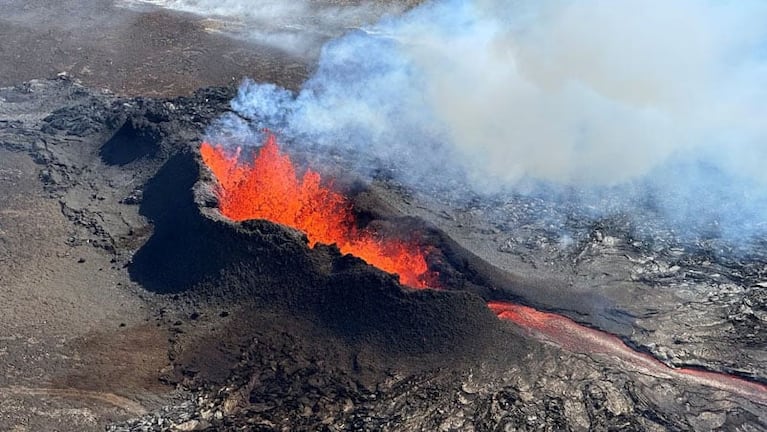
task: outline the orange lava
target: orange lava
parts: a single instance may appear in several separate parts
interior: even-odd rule
[[[228,152],[220,146],[202,143],[200,151],[204,162],[211,170],[219,182],[217,193],[222,214],[233,220],[263,219],[295,228],[306,233],[311,247],[318,243],[337,245],[342,253],[354,255],[387,272],[398,274],[402,283],[415,288],[425,288],[433,284],[436,275],[429,271],[424,252],[419,246],[398,240],[384,239],[369,230],[357,228],[351,204],[346,197],[323,184],[320,175],[311,169],[299,176],[289,156],[280,152],[275,136],[271,134],[251,163],[240,161],[240,149],[234,152]]]
[[[566,317],[551,313],[539,311],[533,308],[512,303],[499,301],[490,301],[487,306],[500,318],[512,322],[530,332],[535,336],[573,352],[588,354],[597,353],[618,359],[635,369],[657,377],[682,379],[697,384],[719,389],[745,397],[760,404],[767,406],[767,385],[723,373],[689,368],[672,368],[648,354],[635,351],[627,345],[617,336],[581,325]]]
[[[521,326],[528,328],[535,329],[540,331],[563,317],[539,311],[533,308],[511,303],[501,302],[489,302],[488,307],[500,318],[514,322]]]

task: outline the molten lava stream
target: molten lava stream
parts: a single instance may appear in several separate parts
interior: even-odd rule
[[[336,244],[342,253],[355,255],[370,264],[388,272],[398,274],[402,283],[415,288],[426,288],[435,284],[437,274],[429,271],[424,250],[417,245],[399,240],[383,239],[370,230],[357,228],[351,203],[346,197],[323,184],[318,173],[309,169],[299,177],[289,156],[281,153],[274,135],[269,134],[265,144],[250,163],[240,161],[240,149],[229,153],[222,147],[203,142],[200,151],[204,162],[211,170],[219,182],[218,193],[220,210],[224,216],[236,221],[252,219],[263,219],[295,228],[306,233],[311,247],[318,243]]]
[[[719,389],[748,398],[763,405],[767,405],[767,386],[731,375],[689,368],[671,368],[650,355],[638,352],[632,349],[616,336],[578,324],[566,317],[551,313],[544,312],[528,307],[506,302],[492,301],[487,305],[499,318],[510,321],[527,330],[539,338],[544,339],[572,352],[602,354],[617,357],[622,361],[648,374],[659,377],[681,379]]]

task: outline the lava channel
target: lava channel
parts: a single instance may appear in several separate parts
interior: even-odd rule
[[[506,302],[493,301],[488,303],[488,307],[500,318],[512,322],[528,331],[538,338],[552,343],[572,352],[585,353],[593,353],[616,357],[626,363],[649,375],[667,379],[676,378],[722,390],[748,398],[763,405],[767,405],[767,386],[731,375],[690,368],[672,368],[648,354],[635,351],[616,336],[581,325],[561,315],[539,311],[533,308]]]
[[[402,284],[417,288],[435,287],[438,274],[429,270],[426,260],[426,250],[412,242],[383,238],[373,231],[357,226],[351,203],[347,198],[322,182],[320,174],[308,168],[302,176],[297,174],[295,166],[288,155],[281,153],[274,135],[269,134],[265,143],[254,157],[252,163],[240,161],[241,148],[233,151],[204,142],[200,149],[203,161],[211,170],[218,180],[219,209],[223,215],[235,221],[254,219],[264,219],[300,230],[306,234],[311,248],[318,243],[336,245],[343,254],[351,254],[384,271],[398,275]]]

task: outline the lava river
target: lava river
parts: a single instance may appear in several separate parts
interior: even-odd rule
[[[384,238],[374,232],[357,226],[350,200],[324,183],[318,173],[308,169],[300,176],[289,156],[281,152],[272,134],[250,163],[241,161],[241,149],[231,150],[203,142],[200,149],[203,161],[218,180],[217,194],[221,213],[232,220],[264,219],[295,228],[305,233],[311,246],[320,243],[337,245],[342,253],[352,254],[385,271],[397,274],[404,285],[419,289],[437,287],[438,275],[428,268],[425,248],[408,241]],[[597,354],[612,357],[641,372],[661,378],[682,380],[715,388],[743,396],[767,406],[767,386],[730,375],[688,368],[671,368],[648,354],[634,351],[616,336],[581,325],[563,316],[512,303],[493,301],[487,305],[499,318],[514,323],[536,338],[576,353]]]
[[[659,378],[678,379],[715,388],[743,396],[761,404],[767,405],[767,386],[730,375],[690,368],[671,368],[650,355],[633,350],[619,338],[611,334],[581,325],[564,316],[537,310],[533,308],[512,303],[493,301],[487,305],[499,318],[510,321],[521,327],[538,339],[552,343],[572,352],[590,354],[599,354],[615,358],[642,372]]]

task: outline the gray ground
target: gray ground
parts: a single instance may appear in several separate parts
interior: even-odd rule
[[[91,244],[97,237],[85,226],[74,224],[67,212],[90,213],[94,202],[107,203],[90,215],[103,220],[114,219],[118,230],[129,230],[128,225],[141,223],[135,210],[115,206],[118,197],[109,194],[109,190],[90,188],[95,184],[97,149],[84,149],[75,142],[35,142],[31,145],[52,146],[51,153],[41,153],[36,162],[28,152],[6,147],[0,149],[0,254],[0,325],[2,341],[0,354],[0,430],[92,430],[107,418],[117,418],[143,411],[171,389],[161,385],[157,378],[160,370],[168,364],[166,331],[148,323],[149,309],[143,297],[108,252]],[[46,114],[46,108],[34,99],[30,104],[7,97],[3,99],[0,117],[10,120],[18,114],[12,111],[26,106],[26,120],[34,122]],[[54,158],[53,154],[65,154],[68,161],[79,167],[81,175],[77,180],[59,177],[54,171],[41,169],[40,158]],[[73,183],[85,186],[76,192],[67,188]],[[41,179],[41,175],[47,179],[47,186]],[[34,83],[28,91],[36,91]]]
[[[89,225],[93,219],[110,226],[116,236],[148,229],[146,221],[138,215],[136,206],[118,204],[123,192],[134,179],[117,171],[101,171],[97,144],[82,147],[79,140],[57,142],[34,141],[30,146],[59,146],[50,150],[78,170],[77,179],[60,178],[54,170],[41,170],[41,160],[33,160],[27,149],[0,147],[0,430],[22,431],[63,430],[77,431],[100,430],[105,420],[135,415],[166,400],[173,388],[159,382],[160,371],[169,364],[167,330],[148,321],[151,313],[144,294],[132,283],[114,254],[89,243],[104,240]],[[118,94],[151,96],[188,94],[202,86],[232,84],[247,75],[273,80],[278,73],[283,83],[296,83],[305,72],[304,63],[267,49],[208,32],[202,19],[157,10],[142,12],[98,0],[50,1],[10,1],[0,3],[0,86],[16,86],[33,79],[54,77],[62,71],[94,88],[102,88]],[[5,126],[21,117],[32,125],[62,103],[51,99],[57,106],[46,106],[38,99],[24,100],[23,93],[6,92],[0,95],[0,125]],[[27,90],[36,92],[34,83]]]
[[[105,88],[120,94],[151,96],[188,94],[199,87],[237,83],[245,76],[263,80],[288,82],[303,75],[306,67],[303,61],[291,58],[275,50],[230,38],[207,30],[211,25],[210,21],[191,15],[182,15],[159,9],[138,10],[125,7],[129,2],[96,0],[34,1],[8,0],[0,4],[0,85],[13,85],[30,79],[51,77],[64,71],[95,88]]]
[[[606,220],[587,222],[571,232],[576,239],[566,245],[560,244],[561,226],[551,226],[544,219],[530,220],[521,215],[530,209],[511,198],[504,204],[441,204],[429,197],[421,197],[427,204],[418,201],[405,205],[400,201],[401,211],[420,216],[445,229],[456,241],[498,267],[514,273],[540,278],[552,278],[562,283],[563,298],[539,302],[544,308],[560,310],[577,321],[596,326],[619,336],[669,364],[677,366],[690,365],[731,372],[764,381],[767,375],[767,295],[764,288],[767,263],[763,247],[757,247],[748,257],[712,252],[712,246],[677,242],[661,231],[655,233],[655,246],[639,240],[626,231],[627,222]],[[576,300],[581,295],[593,295],[587,307],[579,306]],[[550,207],[549,211],[566,214],[567,210]]]
[[[338,341],[306,323],[289,323],[282,317],[214,305],[193,320],[186,305],[164,312],[172,297],[154,295],[130,280],[126,268],[153,228],[139,212],[140,190],[164,161],[105,164],[102,147],[120,125],[119,112],[141,111],[141,100],[91,94],[68,81],[28,81],[66,72],[87,87],[127,96],[171,96],[188,94],[202,86],[230,84],[247,75],[296,88],[312,62],[205,30],[210,21],[160,10],[139,11],[92,0],[13,2],[0,3],[0,86],[16,86],[0,91],[0,429],[15,432],[45,430],[74,431],[103,430],[105,424],[151,412],[130,430],[166,430],[167,424],[145,427],[148,421],[216,421],[216,410],[226,413],[228,401],[243,397],[263,398],[230,421],[263,420],[263,430],[276,429],[301,413],[307,425],[330,424],[358,430],[488,430],[505,425],[510,430],[610,429],[659,430],[666,428],[764,430],[765,407],[724,392],[647,376],[608,358],[569,351],[521,338],[511,326],[487,360],[469,368],[418,373],[389,370],[390,378],[371,386],[355,368],[375,367],[364,351],[348,354]],[[406,199],[383,186],[377,193],[400,213],[418,216],[444,229],[457,242],[500,268],[534,277],[556,277],[568,290],[540,304],[618,335],[673,365],[699,365],[765,380],[767,307],[764,259],[727,262],[670,244],[660,249],[630,244],[618,223],[587,227],[573,245],[561,248],[542,222],[524,222],[519,202],[459,206],[417,196]],[[178,147],[195,144],[201,127],[225,105],[204,96],[191,100],[182,117],[195,120],[171,127]],[[211,382],[231,381],[227,388],[206,387],[204,379],[173,375],[173,368],[199,363],[195,355],[209,359],[208,369],[239,364],[234,374]],[[255,341],[246,349],[217,347],[233,317],[248,316],[255,331],[241,337]],[[60,130],[41,130],[53,122],[44,119],[59,108],[78,107],[55,117],[72,120]],[[593,293],[605,301],[587,310],[566,301]],[[354,358],[348,366],[339,361],[340,372],[323,365],[323,359]],[[157,101],[153,112],[175,112],[173,102]],[[71,128],[83,124],[94,127],[73,134]],[[193,399],[184,390],[195,390],[203,399]],[[205,354],[184,352],[199,345]],[[337,346],[338,353],[317,346]],[[118,112],[116,121],[104,113]]]

